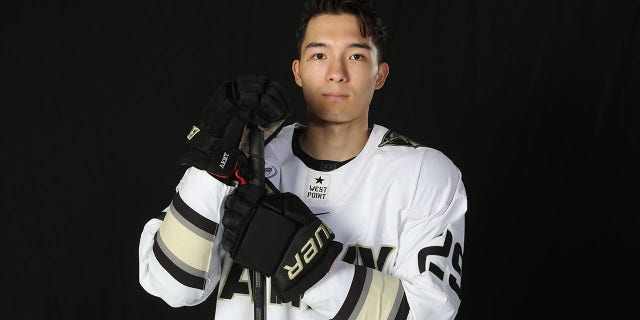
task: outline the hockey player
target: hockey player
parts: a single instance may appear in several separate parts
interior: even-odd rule
[[[369,2],[364,0],[310,0],[305,6],[298,34],[299,58],[292,62],[293,79],[302,89],[307,106],[307,123],[281,127],[289,112],[289,106],[278,84],[263,77],[243,76],[227,82],[217,90],[203,111],[201,122],[188,135],[189,150],[180,159],[189,166],[176,188],[176,193],[161,217],[152,219],[144,226],[139,245],[140,282],[144,289],[175,307],[199,304],[212,294],[217,297],[215,319],[254,319],[249,270],[257,270],[270,277],[267,284],[267,314],[269,319],[454,319],[461,301],[461,276],[464,241],[464,220],[467,202],[460,171],[446,156],[379,125],[370,126],[368,116],[369,105],[375,90],[382,88],[390,68],[382,59],[384,29]],[[265,176],[272,193],[245,183],[249,176],[243,150],[247,124],[255,124],[265,129]]]

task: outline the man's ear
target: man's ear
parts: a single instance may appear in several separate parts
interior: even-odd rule
[[[388,63],[384,62],[383,62],[379,64],[378,69],[376,76],[375,88],[376,90],[382,88],[384,84],[389,73],[389,67]]]
[[[299,67],[300,61],[296,59],[292,63],[292,70],[296,84],[301,87],[302,87],[302,81],[301,79]]]

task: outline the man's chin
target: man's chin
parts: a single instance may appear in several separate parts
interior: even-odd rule
[[[357,118],[356,116],[335,110],[331,111],[309,113],[308,116],[309,121],[313,121],[317,123],[326,124],[337,125],[342,124],[353,123]]]

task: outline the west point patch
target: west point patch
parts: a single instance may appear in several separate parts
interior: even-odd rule
[[[326,201],[329,193],[331,176],[326,173],[317,172],[313,172],[308,175],[305,193],[305,198],[308,199],[318,201]]]
[[[409,146],[415,148],[422,147],[425,146],[409,138],[395,132],[389,130],[384,136],[381,142],[377,147],[381,147],[389,145],[396,146]]]

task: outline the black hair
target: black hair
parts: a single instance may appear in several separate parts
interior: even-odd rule
[[[299,26],[296,33],[298,54],[300,56],[302,49],[302,42],[305,35],[308,23],[310,19],[318,15],[325,14],[347,14],[355,16],[359,22],[361,35],[365,38],[371,36],[372,40],[378,51],[378,63],[383,62],[383,51],[387,35],[386,31],[387,27],[383,24],[381,18],[378,17],[371,0],[307,0],[301,13]]]

